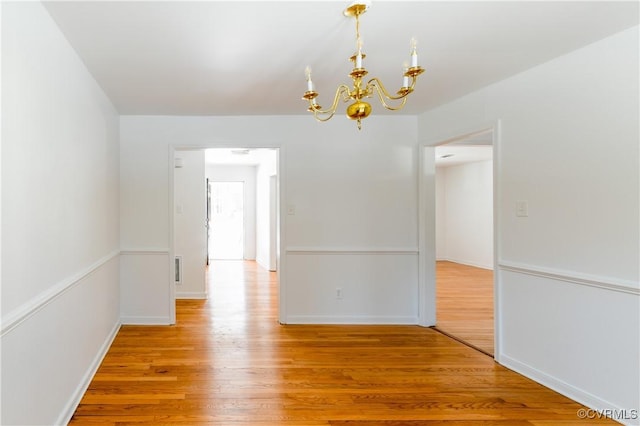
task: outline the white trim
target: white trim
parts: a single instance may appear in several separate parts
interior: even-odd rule
[[[112,344],[119,331],[121,326],[120,322],[117,322],[101,346],[88,368],[59,417],[55,424],[60,425],[65,425],[69,423],[76,409],[89,386],[98,369]]]
[[[436,326],[436,296],[435,273],[436,241],[435,216],[435,148],[420,143],[417,148],[418,169],[417,180],[418,193],[416,194],[418,202],[418,242],[419,246],[418,265],[418,314],[419,320],[418,324],[424,327]],[[433,196],[428,199],[425,193],[426,189],[433,189]],[[433,219],[427,221],[427,217]]]
[[[462,260],[445,257],[443,258],[437,258],[436,261],[445,261],[459,264],[488,270],[493,270],[493,265],[479,264],[479,263],[464,261]]]
[[[433,147],[447,144],[479,135],[492,130],[495,131],[499,126],[500,119],[496,120],[489,120],[452,131],[447,130],[445,133],[431,137],[427,140],[421,142],[421,146],[429,146]],[[493,142],[495,142],[496,138],[493,138]]]
[[[418,196],[419,224],[418,235],[420,251],[419,256],[419,307],[420,325],[425,326],[435,325],[436,321],[435,308],[435,273],[431,260],[435,261],[435,240],[430,242],[428,232],[432,226],[427,221],[425,216],[428,208],[434,204],[434,200],[425,200],[426,183],[423,156],[426,150],[477,134],[489,131],[493,131],[493,217],[494,225],[493,234],[494,271],[497,270],[497,260],[501,251],[500,212],[499,208],[501,203],[500,195],[501,159],[500,151],[501,141],[501,119],[496,120],[486,121],[419,142],[418,184],[419,190]],[[494,274],[494,359],[499,362],[501,338],[501,309],[499,296],[501,283],[499,274]],[[435,222],[435,212],[432,218]]]
[[[2,318],[2,327],[0,332],[0,336],[3,336],[34,315],[46,306],[79,284],[86,278],[100,268],[105,265],[120,254],[120,250],[115,250],[74,275],[67,278],[59,282],[45,291],[39,294],[21,305]]]
[[[234,140],[230,141],[212,141],[197,145],[189,145],[169,144],[168,149],[169,196],[168,201],[169,253],[170,304],[170,312],[174,325],[175,321],[175,286],[173,281],[175,276],[173,258],[175,254],[174,243],[174,214],[175,210],[174,189],[174,162],[176,151],[193,150],[204,150],[212,148],[236,148],[273,149],[277,150],[276,160],[278,195],[279,200],[278,217],[278,251],[277,255],[279,311],[279,322],[284,324],[286,316],[286,256],[284,256],[284,248],[286,244],[286,215],[282,212],[286,212],[286,169],[285,165],[286,151],[285,146],[281,141],[275,142],[248,140]]]
[[[174,324],[169,316],[121,316],[120,320],[122,325],[170,325]]]
[[[168,157],[169,161],[168,168],[168,212],[169,250],[168,256],[169,264],[169,304],[168,308],[170,319],[170,324],[176,324],[176,285],[175,278],[176,274],[175,267],[175,259],[176,255],[175,246],[175,213],[176,209],[175,196],[175,172],[176,146],[169,144],[168,149]],[[206,165],[205,167],[205,176],[206,174]]]
[[[558,281],[569,282],[575,284],[635,295],[640,295],[640,288],[637,282],[632,281],[592,275],[572,271],[568,271],[511,262],[500,261],[497,266],[503,271],[511,272],[535,276]]]
[[[370,247],[366,248],[362,247],[340,248],[324,247],[288,247],[286,250],[286,254],[291,255],[418,255],[419,251],[417,247],[401,248],[384,248]]]
[[[500,357],[502,345],[502,307],[500,298],[502,293],[502,278],[500,274],[496,272],[498,268],[498,261],[501,257],[502,247],[501,243],[502,239],[502,233],[501,229],[502,219],[501,215],[502,195],[501,187],[500,187],[502,172],[501,152],[502,148],[502,125],[500,119],[494,121],[492,126],[493,134],[492,144],[493,148],[493,255],[493,272],[494,334],[494,358],[499,364],[501,361]]]
[[[418,318],[411,316],[318,316],[296,315],[292,315],[287,318],[286,324],[318,324],[341,325],[414,325],[418,324]]]
[[[178,290],[175,294],[176,299],[199,300],[206,300],[208,297],[206,292],[178,292]]]
[[[280,323],[284,324],[287,317],[287,279],[286,275],[287,265],[287,260],[284,254],[284,249],[287,245],[286,231],[287,227],[286,225],[287,217],[285,213],[287,204],[286,177],[286,149],[284,144],[279,144],[276,159],[276,202],[277,206],[276,217],[276,257],[279,305],[278,319]]]
[[[625,410],[608,401],[602,399],[590,393],[569,384],[553,376],[547,374],[526,364],[516,360],[502,353],[501,358],[501,364],[506,367],[551,389],[579,403],[596,410],[604,410],[608,409],[620,412]]]

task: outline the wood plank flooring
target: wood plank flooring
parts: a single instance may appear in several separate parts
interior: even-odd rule
[[[277,276],[256,266],[255,262],[217,261],[210,266],[210,299],[206,301],[177,301],[177,326],[123,326],[73,416],[71,425],[202,425],[253,426],[280,425],[301,426],[330,425],[336,426],[461,425],[574,425],[580,422],[576,413],[582,406],[496,364],[491,358],[455,341],[432,329],[413,326],[283,326],[277,323]]]
[[[473,346],[490,355],[494,355],[494,318],[493,271],[465,265],[447,261],[437,261],[436,266],[437,328],[442,331]]]

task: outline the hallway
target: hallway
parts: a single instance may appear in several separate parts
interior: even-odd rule
[[[494,353],[494,292],[493,271],[447,261],[437,261],[436,266],[436,289],[437,329],[482,351],[493,357]]]
[[[414,326],[362,326],[280,325],[277,320],[277,276],[249,261],[213,261],[209,269],[210,300],[181,300],[177,302],[177,324],[173,326],[123,326],[93,380],[70,424],[133,425],[222,425],[229,426],[304,425],[365,426],[441,424],[454,425],[572,425],[580,422],[577,413],[582,406],[494,363],[492,359],[431,329]]]

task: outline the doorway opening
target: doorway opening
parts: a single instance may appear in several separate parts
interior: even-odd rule
[[[209,260],[244,260],[244,237],[245,233],[244,220],[244,182],[214,182],[209,182],[210,206],[210,216],[208,220],[208,244]]]
[[[435,148],[435,186],[436,208],[435,216],[436,254],[435,270],[436,280],[436,329],[490,356],[494,356],[495,335],[494,300],[494,200],[493,129],[449,141]]]
[[[280,271],[284,270],[284,263],[280,257],[282,240],[281,203],[280,148],[224,148],[190,147],[186,148],[174,148],[170,176],[170,187],[173,207],[170,211],[170,219],[173,224],[170,236],[171,245],[170,258],[179,260],[168,265],[171,278],[170,310],[175,322],[175,299],[210,299],[208,277],[213,273],[221,274],[223,269],[212,267],[215,262],[235,262],[241,265],[251,261],[268,271],[276,272],[278,290],[283,286]],[[284,304],[279,303],[280,318],[284,318]],[[181,280],[173,280],[178,271],[181,275]],[[282,293],[278,292],[279,302]]]

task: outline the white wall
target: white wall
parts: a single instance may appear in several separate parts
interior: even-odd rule
[[[276,259],[277,255],[272,238],[276,238],[277,229],[273,221],[277,221],[277,179],[274,183],[271,178],[277,176],[277,166],[276,151],[266,151],[266,154],[256,170],[256,261],[263,267],[272,271],[277,269]]]
[[[639,289],[639,233],[638,32],[638,27],[622,32],[469,95],[422,115],[419,120],[420,139],[434,143],[482,127],[488,122],[499,120],[498,167],[498,288],[499,341],[497,359],[504,364],[593,407],[637,410],[640,398],[640,321],[638,305]],[[529,217],[516,217],[516,201],[528,200]]]
[[[169,247],[168,195],[171,147],[280,147],[282,205],[295,206],[295,215],[283,215],[280,279],[283,290],[282,321],[287,322],[318,321],[381,322],[416,322],[419,314],[417,299],[417,123],[415,117],[397,116],[374,116],[364,122],[360,133],[354,123],[338,115],[328,123],[318,123],[307,115],[282,117],[181,117],[121,116],[122,186],[122,238],[124,246],[161,249]],[[355,255],[361,257],[358,268],[348,270],[349,281],[326,281],[327,256],[337,257],[335,274],[339,276],[346,261]],[[170,298],[170,287],[165,282],[153,293],[163,300]],[[317,303],[309,305],[309,295],[320,293],[324,296]],[[335,299],[337,284],[343,287],[343,300]],[[163,302],[158,302],[155,311],[161,314],[165,312]],[[310,306],[304,313],[298,309],[301,304]],[[387,303],[390,293],[396,298],[393,304]],[[385,273],[378,273],[379,265],[385,265]],[[122,302],[134,305],[138,302],[132,300]]]
[[[436,208],[436,255],[438,259],[445,260],[487,269],[493,269],[493,161],[481,161],[446,167],[436,168],[436,195],[438,204]]]
[[[176,152],[176,158],[182,159],[182,167],[174,168],[174,238],[175,256],[182,256],[182,282],[176,285],[176,298],[182,298],[203,299],[207,298],[206,275],[205,271],[207,251],[206,220],[206,201],[205,155],[203,150],[184,150]]]
[[[123,143],[122,130],[123,117],[120,117],[120,226],[121,256],[120,289],[121,299],[120,306],[122,324],[170,324],[174,322],[175,308],[174,296],[175,291],[173,277],[170,277],[171,260],[169,254],[169,168],[174,169],[173,158],[169,161],[169,149],[167,143],[160,147],[156,145],[154,138],[142,138],[138,144]],[[157,232],[158,228],[167,230],[166,234]],[[135,216],[135,221],[127,220]],[[155,180],[147,178],[154,175]]]
[[[435,248],[436,260],[447,260],[446,241],[447,218],[446,211],[446,178],[445,169],[439,167],[435,169],[435,242]]]
[[[206,169],[206,177],[212,182],[244,182],[244,259],[249,260],[256,260],[256,166],[224,165],[217,165],[207,164]]]
[[[34,2],[2,2],[2,330],[1,424],[63,424],[68,420],[119,326],[119,299],[118,276],[119,265],[118,118],[115,110],[40,3]]]

